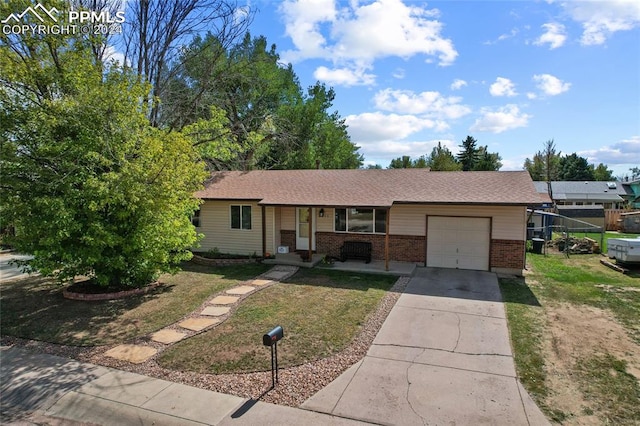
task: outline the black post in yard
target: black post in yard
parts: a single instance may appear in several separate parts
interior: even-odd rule
[[[278,326],[273,329],[267,333],[263,335],[263,345],[270,346],[271,350],[271,362],[272,384],[272,389],[275,388],[275,385],[278,381],[278,371],[277,348],[277,342],[284,337],[284,332],[282,326]]]

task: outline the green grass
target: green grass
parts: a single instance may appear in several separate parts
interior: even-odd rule
[[[626,372],[626,363],[608,354],[581,359],[578,363],[577,375],[586,399],[594,402],[599,417],[604,424],[618,425],[625,424],[640,424],[640,385],[637,379]]]
[[[640,343],[640,280],[634,275],[625,275],[610,269],[599,263],[600,255],[574,255],[569,258],[559,255],[542,255],[528,254],[528,260],[534,271],[534,279],[540,282],[540,286],[536,287],[541,296],[551,300],[576,304],[584,304],[611,311],[614,315],[627,329],[630,335],[636,342]]]
[[[262,371],[270,369],[270,350],[262,345],[262,335],[277,325],[283,326],[285,338],[279,343],[279,365],[283,367],[296,365],[330,356],[343,350],[353,339],[366,319],[397,278],[383,275],[362,274],[312,269],[300,271],[285,283],[276,284],[251,296],[243,302],[229,319],[215,329],[179,343],[166,350],[158,361],[164,368],[205,373],[224,373]]]
[[[548,406],[547,397],[556,390],[549,388],[545,369],[546,363],[543,341],[545,337],[545,324],[555,319],[547,316],[545,306],[565,303],[592,306],[611,312],[635,342],[640,343],[640,278],[621,274],[600,264],[601,255],[575,255],[568,258],[561,254],[544,256],[529,253],[528,260],[531,272],[526,279],[501,279],[500,284],[505,306],[518,376],[529,393],[551,420],[561,423],[581,413],[566,413],[556,407]],[[626,371],[627,364],[608,353],[602,352],[575,354],[575,362],[569,362],[568,379],[574,383],[587,403],[583,415],[595,415],[602,424],[638,424],[640,420],[638,405],[640,398],[640,385],[637,379]]]
[[[498,280],[504,301],[512,346],[515,355],[514,359],[520,380],[539,406],[555,421],[563,421],[565,417],[564,413],[551,407],[546,406],[544,399],[549,393],[546,383],[546,378],[544,354],[542,349],[543,329],[543,309],[535,295],[527,285],[523,279],[507,278]]]
[[[173,276],[165,275],[159,279],[164,285],[149,294],[110,301],[77,301],[65,299],[62,295],[63,288],[52,280],[40,277],[32,277],[0,284],[0,323],[2,335],[18,337],[68,345],[85,346],[101,345],[122,342],[157,330],[176,321],[202,304],[211,294],[233,287],[239,282],[254,277],[267,270],[267,266],[258,264],[213,268],[187,264],[184,270]]]

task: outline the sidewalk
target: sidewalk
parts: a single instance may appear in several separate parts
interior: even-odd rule
[[[44,354],[32,354],[22,349],[3,346],[0,350],[0,383],[1,423],[13,425],[49,424],[54,425],[108,425],[118,426],[135,424],[144,425],[261,425],[267,424],[290,425],[361,425],[365,423],[310,411],[255,401],[126,372]]]

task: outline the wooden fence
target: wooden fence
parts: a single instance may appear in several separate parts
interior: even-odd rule
[[[605,209],[605,226],[607,231],[615,231],[619,230],[619,225],[618,220],[622,217],[620,216],[622,213],[626,213],[630,212],[638,210],[615,209]]]

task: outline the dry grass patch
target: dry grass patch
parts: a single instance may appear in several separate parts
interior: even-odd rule
[[[381,299],[398,278],[382,275],[360,274],[320,270],[301,270],[285,283],[279,283],[252,295],[244,301],[227,321],[213,330],[174,345],[161,355],[159,362],[163,367],[177,370],[204,373],[231,373],[269,370],[270,366],[270,350],[262,345],[262,335],[277,325],[283,326],[285,337],[279,344],[279,362],[282,367],[292,366],[327,357],[341,351],[351,342],[370,313],[374,311]]]
[[[183,271],[175,275],[161,276],[161,286],[145,295],[135,296],[123,299],[104,301],[76,301],[63,298],[62,287],[52,280],[40,277],[32,277],[0,284],[0,308],[2,313],[0,320],[2,335],[17,337],[67,345],[88,346],[118,343],[150,333],[175,322],[201,305],[210,295],[232,287],[243,281],[254,277],[268,270],[267,266],[256,264],[215,268],[186,264]]]
[[[590,425],[609,424],[634,425],[640,423],[640,333],[640,279],[635,276],[626,276],[605,267],[599,263],[600,256],[594,255],[573,256],[568,259],[562,255],[530,255],[529,259],[531,268],[525,279],[519,284],[505,280],[501,282],[507,305],[507,314],[518,374],[529,392],[551,419],[562,424]],[[528,306],[517,303],[517,297],[509,296],[509,292],[533,294],[542,307]]]

